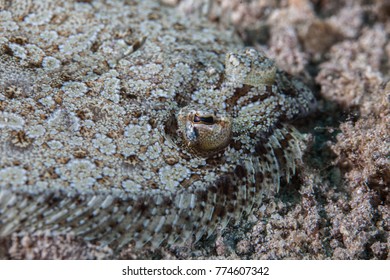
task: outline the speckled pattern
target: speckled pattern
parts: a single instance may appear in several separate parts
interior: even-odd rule
[[[155,247],[163,242],[178,243],[193,236],[195,240],[212,233],[218,225],[224,226],[232,218],[236,219],[261,201],[261,196],[279,188],[281,179],[288,182],[301,158],[301,136],[287,121],[307,114],[313,106],[314,100],[310,91],[300,82],[277,70],[272,61],[251,49],[245,50],[232,32],[218,29],[205,22],[182,18],[156,1],[73,1],[0,1],[0,155],[0,237],[21,231],[34,232],[43,228],[60,233],[71,232],[79,236],[118,248],[132,242],[138,247],[148,242]],[[228,141],[217,152],[197,154],[186,148],[177,120],[180,110],[188,105],[216,115],[227,114],[233,119]]]

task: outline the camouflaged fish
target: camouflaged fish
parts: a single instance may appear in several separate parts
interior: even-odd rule
[[[172,9],[162,6],[156,1],[5,1],[0,12],[0,235],[4,237],[16,232],[36,232],[45,228],[56,234],[71,233],[118,249],[132,242],[137,246],[181,243],[191,237],[195,240],[213,233],[218,225],[225,226],[230,219],[239,219],[244,211],[249,212],[270,191],[279,189],[281,178],[288,182],[301,158],[300,135],[288,122],[294,118],[306,115],[314,104],[313,94],[302,83],[277,69],[273,61],[253,49],[245,49],[231,31],[219,30],[206,21],[181,17]]]

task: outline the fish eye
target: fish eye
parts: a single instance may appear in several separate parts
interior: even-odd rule
[[[182,143],[180,143],[186,150],[198,156],[205,157],[212,156],[222,151],[230,144],[232,137],[232,117],[227,113],[220,114],[209,108],[198,104],[182,107],[177,115],[178,133],[182,138]]]

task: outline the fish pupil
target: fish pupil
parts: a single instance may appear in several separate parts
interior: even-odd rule
[[[193,122],[194,121],[196,123],[203,122],[201,123],[208,124],[214,124],[214,120],[212,116],[208,117],[203,117],[196,115],[195,114]]]

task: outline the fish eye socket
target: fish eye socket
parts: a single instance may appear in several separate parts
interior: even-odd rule
[[[198,123],[202,123],[210,125],[214,124],[214,118],[212,116],[208,117],[202,117],[195,114],[193,121],[193,122]]]

